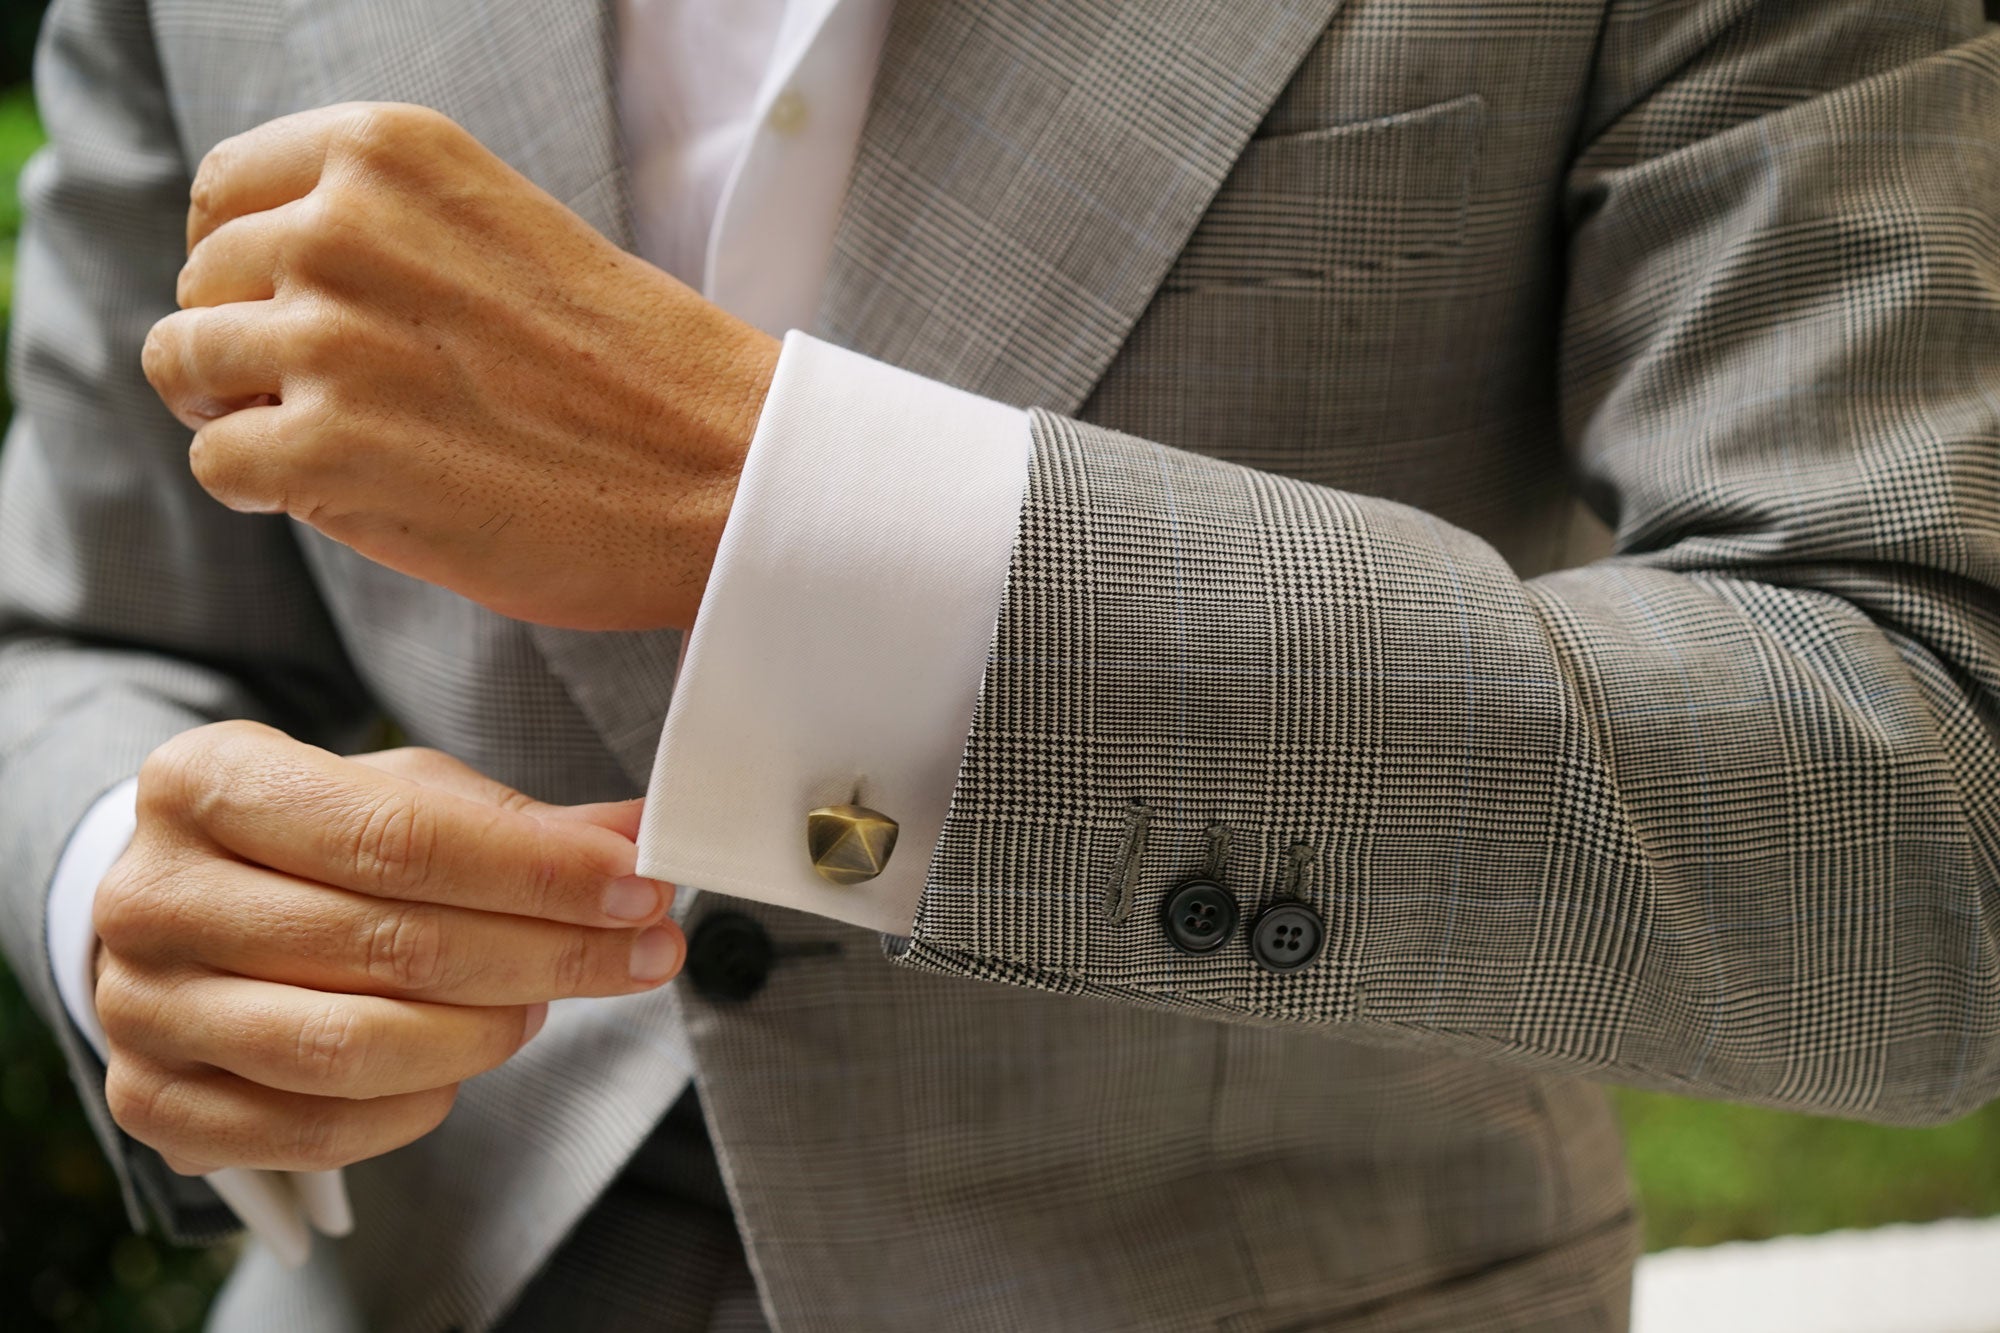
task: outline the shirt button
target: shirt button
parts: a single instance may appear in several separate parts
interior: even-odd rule
[[[1192,954],[1206,954],[1222,946],[1233,934],[1239,915],[1238,903],[1227,889],[1216,882],[1198,879],[1183,883],[1168,898],[1163,909],[1162,926],[1170,942],[1181,951]]]
[[[719,912],[703,920],[689,941],[685,972],[695,991],[712,1000],[740,1001],[749,999],[764,986],[775,957],[770,935],[756,920],[736,912]]]
[[[795,134],[804,127],[807,118],[808,108],[805,98],[795,90],[787,89],[780,93],[774,100],[766,116],[766,123],[769,129],[781,135]]]
[[[1324,945],[1325,933],[1321,919],[1312,908],[1296,901],[1282,901],[1272,905],[1259,914],[1251,928],[1250,945],[1253,956],[1265,969],[1275,972],[1287,972],[1305,967],[1316,959]]]

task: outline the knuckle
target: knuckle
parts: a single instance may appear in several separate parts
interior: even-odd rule
[[[440,113],[426,107],[400,103],[358,105],[343,121],[340,132],[343,144],[350,153],[370,163],[394,163],[415,152],[420,154],[424,142],[435,137],[451,122]]]
[[[190,474],[205,492],[225,507],[241,512],[257,513],[271,511],[270,486],[266,470],[256,466],[256,460],[233,442],[225,443],[205,425],[197,430],[189,445],[188,462]]]
[[[230,451],[219,446],[207,431],[197,431],[189,447],[188,462],[191,475],[206,492],[228,504],[236,498],[236,466]]]
[[[289,1125],[289,1157],[294,1170],[332,1170],[351,1164],[354,1156],[345,1149],[349,1139],[345,1119],[334,1105],[300,1112]]]
[[[227,790],[244,773],[270,764],[275,750],[295,744],[285,733],[264,723],[249,719],[239,718],[214,722],[196,730],[203,734],[196,738],[208,787]]]
[[[404,143],[422,137],[439,137],[457,130],[456,123],[440,111],[422,104],[402,102],[384,104],[376,108],[378,122]]]
[[[303,303],[284,320],[279,336],[286,364],[293,373],[337,384],[344,378],[334,373],[352,365],[351,340],[329,301]]]
[[[233,167],[237,151],[234,139],[225,139],[211,147],[201,160],[190,183],[189,196],[191,217],[202,221],[212,216],[218,201],[221,182]]]
[[[316,1085],[337,1088],[351,1085],[361,1074],[366,1051],[361,1021],[355,1011],[341,1003],[330,1001],[316,1007],[299,1023],[294,1039],[293,1064],[304,1076]]]
[[[271,501],[273,508],[310,522],[330,487],[339,481],[334,472],[343,458],[352,458],[356,435],[345,423],[341,394],[337,386],[322,381],[305,383],[294,393],[288,393],[282,418],[273,422],[267,437],[270,457],[282,456],[283,470],[273,483],[282,485],[282,494]]]
[[[427,806],[400,792],[387,794],[371,802],[357,822],[351,856],[356,871],[363,879],[388,891],[408,890],[423,883],[435,858],[436,824]]]
[[[131,1046],[140,1035],[144,1020],[144,1008],[139,1002],[133,986],[121,967],[110,963],[101,972],[94,991],[93,1002],[99,1024],[111,1046]]]
[[[398,140],[393,128],[395,118],[386,105],[357,106],[340,122],[336,135],[338,145],[353,157],[371,161],[378,160],[395,151]]]
[[[178,315],[169,315],[159,320],[149,330],[141,348],[141,369],[149,383],[159,392],[166,393],[177,380],[181,364],[178,348]]]
[[[142,825],[149,815],[202,828],[211,824],[218,809],[229,799],[234,779],[267,758],[272,742],[283,734],[263,724],[245,719],[233,719],[207,724],[176,735],[151,752],[141,768],[136,793]]]
[[[326,180],[312,191],[309,207],[302,210],[301,225],[289,230],[282,248],[287,268],[305,277],[324,276],[346,263],[357,248],[379,240],[377,208],[365,189]]]
[[[232,229],[243,225],[239,222],[224,222],[202,237],[191,249],[176,278],[176,303],[180,308],[178,315],[183,319],[191,317],[191,312],[211,308],[217,303],[212,299],[204,299],[203,292],[217,278],[226,276],[230,266],[230,250],[232,246]]]
[[[447,771],[454,763],[443,751],[433,747],[421,746],[406,746],[382,753],[391,758],[398,771],[414,774],[433,775]]]
[[[113,954],[130,951],[132,947],[152,934],[155,924],[157,897],[152,878],[135,873],[128,866],[129,852],[112,866],[98,886],[92,903],[92,920],[97,939]]]
[[[188,260],[182,267],[176,277],[175,296],[176,305],[183,310],[189,308],[192,296],[197,287],[201,272],[197,265],[209,245],[209,241],[203,240],[191,251]],[[145,365],[145,354],[142,348],[142,365]]]
[[[145,1069],[128,1059],[114,1057],[107,1069],[105,1093],[107,1105],[115,1122],[135,1138],[157,1148],[176,1139],[185,1128],[186,1116],[183,1099],[176,1097],[176,1081],[164,1072]]]
[[[175,792],[211,785],[228,761],[239,756],[247,745],[261,745],[277,732],[263,724],[245,719],[231,719],[204,724],[178,733],[154,748],[142,763],[139,777],[141,789],[151,786],[162,791]]]
[[[558,993],[564,996],[577,996],[593,993],[596,988],[592,983],[597,979],[594,953],[591,943],[582,930],[568,932],[568,937],[551,958],[552,982]]]
[[[366,973],[379,984],[404,993],[421,994],[437,990],[446,982],[446,958],[441,917],[427,906],[417,905],[390,910],[375,919],[369,928],[366,946]]]
[[[528,913],[539,917],[560,919],[564,905],[565,863],[546,842],[545,838],[538,835],[529,855],[523,859]]]
[[[509,788],[502,790],[495,795],[494,802],[498,808],[511,813],[525,813],[533,811],[540,803],[533,797],[521,791]]]
[[[177,734],[153,749],[142,763],[137,776],[136,798],[138,811],[142,824],[149,817],[173,817],[183,813],[194,795],[208,784],[211,762],[210,746],[215,737],[208,726]]]

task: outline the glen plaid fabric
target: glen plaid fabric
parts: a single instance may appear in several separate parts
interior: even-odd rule
[[[1693,1092],[1903,1123],[1936,1123],[1980,1106],[2000,1083],[2000,954],[1993,937],[2000,780],[1992,691],[2000,678],[2000,468],[1996,468],[2000,46],[1968,7],[1820,3],[1648,6],[1521,44],[1459,16],[1348,6],[1234,167],[1077,420],[1039,416],[1032,478],[978,716],[907,961],[945,971]],[[1313,857],[1302,895],[1330,925],[1326,956],[1293,975],[1262,972],[1243,948],[1180,958],[1155,925],[1163,895],[1198,868],[1209,823],[1232,827],[1232,877],[1249,914],[1278,895],[1294,847]],[[1616,524],[1615,556],[1538,578],[1560,494],[1575,488]],[[1598,52],[1574,99],[1556,92],[1565,34]],[[1133,888],[1123,888],[1131,806],[1150,811]],[[1425,109],[1367,118],[1451,90]]]
[[[1986,889],[1992,880],[1994,145],[1997,57],[1970,4],[1360,0],[904,0],[890,38],[819,324],[828,338],[1043,413],[1009,591],[945,839],[909,946],[755,905],[785,958],[763,994],[734,1008],[673,988],[639,1003],[562,1005],[524,1057],[469,1085],[438,1134],[351,1173],[362,1229],[293,1276],[253,1254],[218,1316],[224,1329],[486,1328],[574,1226],[694,1075],[766,1317],[790,1329],[1619,1329],[1635,1235],[1601,1076],[1895,1121],[1938,1119],[1989,1095],[1996,1005]],[[23,411],[0,463],[0,819],[9,957],[54,1019],[39,919],[53,857],[80,810],[167,734],[213,716],[259,716],[337,749],[364,745],[376,714],[546,800],[634,795],[671,685],[672,635],[576,635],[523,627],[381,570],[285,521],[226,514],[191,486],[180,432],[137,375],[138,342],[170,303],[187,174],[213,141],[299,105],[370,96],[435,104],[614,238],[627,235],[605,83],[606,13],[594,0],[58,0],[41,74],[55,149],[32,170],[13,368]],[[1233,830],[1226,878],[1248,908],[1269,901],[1295,845],[1333,941],[1314,968],[1277,979],[1235,952],[1189,961],[1158,941],[1160,896],[1199,863],[1210,823]],[[215,1221],[107,1124],[93,1071],[70,1045],[120,1169],[184,1232]],[[1618,554],[1570,572],[1573,495],[1613,519]],[[660,1288],[707,1280],[693,1253],[656,1245]]]

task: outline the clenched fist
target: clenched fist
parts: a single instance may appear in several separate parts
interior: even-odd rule
[[[379,562],[522,619],[580,629],[648,629],[692,624],[774,367],[779,344],[608,241],[439,113],[410,105],[349,104],[286,116],[216,145],[194,178],[178,311],[158,323],[144,348],[144,371],[169,408],[196,433],[189,458],[196,479],[235,510],[290,514]]]
[[[100,941],[96,1006],[110,1049],[106,1094],[116,1121],[180,1172],[204,1173],[224,1166],[321,1171],[380,1154],[425,1134],[444,1118],[460,1081],[504,1062],[533,1035],[553,998],[628,994],[654,988],[678,971],[686,943],[666,914],[672,887],[634,876],[637,802],[560,808],[537,803],[435,751],[410,748],[344,759],[250,722],[222,722],[181,734],[155,751],[139,773],[137,835],[98,889],[95,919]]]

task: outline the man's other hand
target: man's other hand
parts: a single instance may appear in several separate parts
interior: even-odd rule
[[[377,1155],[423,1136],[444,1118],[460,1081],[505,1062],[538,1030],[550,999],[650,991],[680,969],[686,941],[668,919],[672,887],[634,876],[637,802],[571,807],[544,806],[436,751],[411,748],[343,759],[252,722],[222,722],[183,733],[153,752],[138,776],[136,837],[99,886],[95,918],[100,941],[96,1006],[111,1049],[106,1094],[118,1124],[187,1174],[236,1167],[323,1171]]]
[[[178,282],[179,311],[158,322],[144,348],[144,371],[167,405],[195,434],[189,458],[196,479],[221,502],[240,511],[288,513],[381,563],[521,619],[581,629],[688,627],[695,614],[777,358],[778,343],[607,240],[441,114],[414,105],[348,104],[286,116],[216,145],[192,181],[187,260]]]

